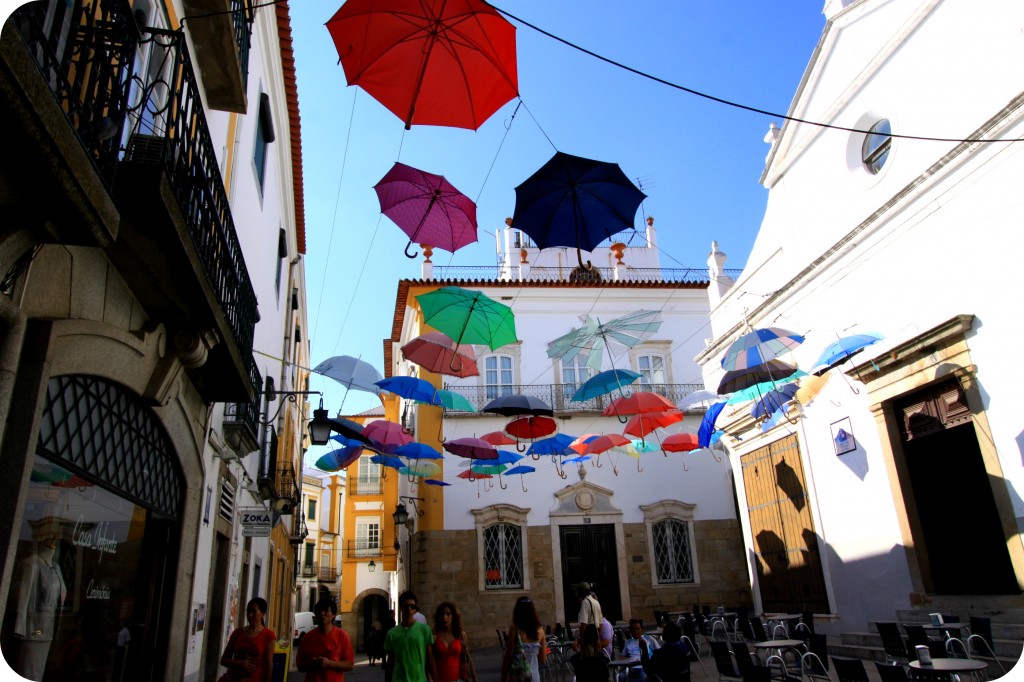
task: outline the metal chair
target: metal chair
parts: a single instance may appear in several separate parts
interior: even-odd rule
[[[903,624],[903,628],[907,635],[907,642],[909,646],[908,650],[919,645],[929,646],[934,640],[928,636],[922,625]]]
[[[852,659],[838,658],[832,657],[832,664],[839,682],[871,682],[862,661],[858,659]]]
[[[752,632],[754,641],[765,641],[769,639],[763,623],[760,618],[756,616],[752,616],[746,621],[749,623],[749,627]]]
[[[882,663],[878,661],[873,661],[881,679],[881,682],[908,682],[909,678],[906,671],[902,665],[890,665]]]
[[[737,668],[735,661],[735,656],[725,641],[721,640],[710,640],[710,647],[716,666],[720,681],[725,680],[742,680],[743,676]]]
[[[801,656],[800,664],[802,676],[812,679],[827,679],[832,682],[832,678],[829,669],[829,661],[827,651],[827,640],[825,635],[812,634],[806,644],[809,650]]]
[[[881,638],[888,662],[896,662],[904,664],[909,663],[910,655],[907,649],[906,644],[901,635],[897,623],[893,622],[876,622],[876,627]]]
[[[991,619],[987,617],[981,617],[971,616],[970,621],[970,634],[967,638],[967,645],[965,649],[970,657],[991,659],[997,664],[1004,675],[1006,671],[1002,663],[996,656],[994,652],[994,642],[991,629]]]

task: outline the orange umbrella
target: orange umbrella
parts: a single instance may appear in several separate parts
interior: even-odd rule
[[[796,392],[794,397],[795,401],[801,405],[807,405],[811,403],[818,394],[822,391],[832,372],[828,371],[819,376],[815,375],[810,375],[803,377],[799,380],[799,387]]]
[[[642,438],[656,429],[665,427],[683,420],[684,416],[680,410],[674,408],[666,411],[640,413],[633,415],[628,421],[622,433]]]
[[[582,455],[588,443],[600,436],[600,434],[588,433],[578,437],[570,443],[569,448]]]

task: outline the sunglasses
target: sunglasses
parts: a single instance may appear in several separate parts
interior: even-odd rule
[[[415,604],[411,604],[407,603],[403,605],[403,609],[404,608],[415,611],[418,610],[418,606]]]

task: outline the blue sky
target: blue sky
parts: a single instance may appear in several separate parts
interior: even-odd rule
[[[478,203],[479,241],[452,254],[435,250],[434,265],[494,265],[494,232],[514,210],[516,187],[558,151],[619,164],[629,178],[639,179],[647,196],[634,224],[641,229],[646,215],[655,216],[664,267],[704,267],[713,238],[729,256],[727,267],[742,268],[750,251],[766,205],[767,192],[758,182],[769,146],[762,140],[773,118],[712,102],[618,68],[565,45],[516,21],[519,85],[523,105],[513,119],[517,99],[504,106],[477,131],[424,126],[405,131],[402,122],[356,85],[349,88],[325,23],[340,5],[305,1],[290,3],[302,126],[307,242],[306,268],[313,364],[340,353],[361,357],[383,371],[382,339],[389,335],[398,278],[419,278],[421,262],[403,256],[406,237],[381,211],[372,187],[397,160],[443,176]],[[761,2],[716,3],[642,0],[629,5],[605,0],[560,0],[553,2],[504,0],[494,6],[546,31],[607,58],[678,85],[765,110],[785,114],[824,25],[820,2],[769,3]],[[325,408],[350,414],[380,404],[370,393],[346,392],[333,380],[313,375],[312,388],[325,391]]]

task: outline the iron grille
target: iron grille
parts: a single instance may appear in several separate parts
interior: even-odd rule
[[[218,509],[218,515],[227,522],[231,523],[234,517],[235,495],[236,489],[227,481],[222,479]]]
[[[690,583],[694,582],[690,537],[688,523],[671,519],[653,524],[655,561],[658,581],[660,584],[673,583]]]
[[[78,375],[52,377],[47,385],[46,398],[40,425],[37,451],[43,456],[96,479],[118,494],[177,521],[180,517],[183,500],[183,481],[175,462],[176,455],[164,430],[147,406],[123,386],[98,377]]]
[[[510,589],[523,587],[522,554],[522,532],[519,526],[508,524],[495,524],[484,529],[484,547],[485,589]]]
[[[618,281],[655,282],[700,284],[710,282],[707,267],[703,268],[630,268],[618,271]],[[514,276],[510,276],[508,266],[435,266],[433,270],[435,280],[465,280],[474,281],[508,279],[519,279],[517,270],[513,270]],[[525,279],[529,281],[546,281],[569,282],[574,267],[531,267]],[[616,282],[615,269],[594,267],[604,282]],[[735,279],[742,273],[742,269],[726,269],[723,273]]]

